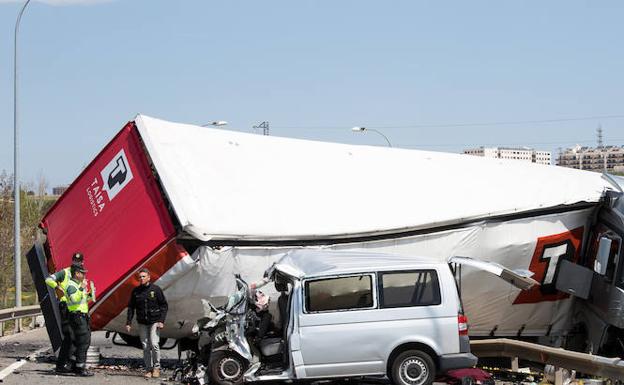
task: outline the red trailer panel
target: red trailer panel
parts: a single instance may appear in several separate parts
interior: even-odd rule
[[[102,329],[112,320],[117,316],[127,307],[132,290],[139,285],[137,274],[133,271],[122,281],[117,285],[113,289],[107,297],[100,299],[92,311],[91,325],[94,330]],[[181,259],[188,254],[184,248],[176,243],[175,239],[172,239],[158,250],[136,269],[146,267],[150,271],[151,279],[155,282]]]
[[[102,298],[123,279],[175,235],[175,229],[163,197],[153,174],[135,125],[132,121],[126,125],[86,168],[44,217],[40,226],[46,231],[51,263],[57,269],[67,266],[71,263],[71,255],[78,250],[85,255],[85,265],[89,270],[87,277],[95,282],[98,292],[98,297]]]

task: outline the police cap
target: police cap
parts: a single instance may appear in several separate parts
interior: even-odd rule
[[[88,272],[88,271],[84,266],[82,263],[73,263],[71,266],[71,270],[72,274],[77,271],[84,273]]]
[[[76,262],[81,263],[84,261],[84,257],[82,253],[80,252],[75,252],[72,256],[72,262]]]

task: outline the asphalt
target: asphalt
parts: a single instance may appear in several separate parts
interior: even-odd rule
[[[101,358],[100,365],[91,369],[96,375],[92,377],[84,378],[71,375],[62,376],[54,373],[55,357],[52,353],[45,328],[39,328],[10,336],[0,337],[0,371],[20,360],[26,360],[25,364],[6,377],[0,383],[11,385],[25,385],[44,384],[48,385],[67,384],[100,384],[115,385],[180,384],[180,382],[169,380],[178,363],[178,352],[177,348],[170,350],[161,350],[161,360],[162,370],[160,379],[147,379],[143,377],[142,364],[142,350],[131,347],[114,345],[109,338],[105,338],[105,332],[93,332],[91,345],[100,348]],[[388,383],[381,381],[369,382],[347,381],[335,382],[322,382],[323,385],[343,385],[347,383],[351,385],[379,385]],[[36,353],[34,360],[27,360]],[[438,385],[446,385],[443,383],[434,383]]]
[[[24,359],[42,349],[48,348],[47,351],[41,352],[34,361],[29,361],[3,380],[2,384],[11,384],[20,385],[45,383],[46,385],[65,384],[109,384],[113,385],[154,384],[162,383],[171,384],[177,382],[167,381],[177,363],[177,349],[161,351],[163,370],[161,379],[145,379],[141,368],[142,362],[142,350],[131,347],[113,345],[110,338],[106,338],[104,332],[93,332],[92,337],[92,345],[100,348],[101,357],[100,365],[92,369],[96,376],[89,378],[83,378],[72,375],[62,376],[53,373],[55,358],[51,351],[45,327],[17,334],[0,338],[0,371],[20,359]]]

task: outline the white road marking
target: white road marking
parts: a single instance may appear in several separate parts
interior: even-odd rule
[[[8,367],[0,371],[0,382],[2,382],[5,378],[11,374],[16,370],[25,364],[29,361],[33,361],[42,353],[50,349],[49,347],[45,347],[36,351],[27,357],[27,359],[21,359],[8,366]]]

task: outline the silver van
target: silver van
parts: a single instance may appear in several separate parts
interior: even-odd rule
[[[214,383],[239,383],[245,381],[264,381],[318,379],[345,377],[386,376],[395,384],[408,385],[432,384],[435,375],[451,369],[473,367],[478,360],[470,351],[467,319],[464,314],[452,268],[455,264],[470,265],[490,272],[525,290],[537,283],[525,274],[513,272],[498,265],[463,257],[450,258],[448,263],[387,254],[304,250],[288,253],[267,272],[265,281],[272,281],[279,293],[278,304],[279,321],[278,334],[260,339],[249,338],[249,314],[254,303],[243,298],[254,298],[249,285],[238,276],[238,295],[231,299],[225,309],[216,309],[215,316],[202,327],[218,336],[212,343],[208,371]],[[224,325],[219,333],[217,323]]]

